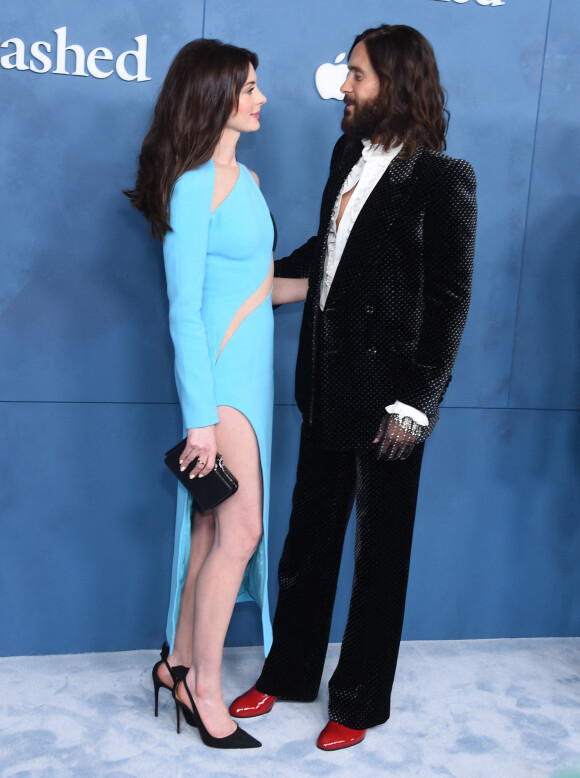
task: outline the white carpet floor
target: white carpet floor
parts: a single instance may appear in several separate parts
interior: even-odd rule
[[[175,733],[175,708],[168,692],[161,689],[159,718],[154,719],[151,668],[158,657],[157,651],[145,650],[119,653],[0,658],[0,777],[5,778],[169,778],[218,776],[225,778],[307,776],[446,776],[456,778],[580,778],[580,638],[548,639],[408,642],[402,644],[389,723],[368,731],[365,741],[353,748],[328,754],[315,748],[315,738],[328,719],[326,682],[337,660],[339,645],[330,645],[319,699],[312,704],[277,703],[270,714],[244,722],[243,726],[263,743],[263,748],[249,751],[220,751],[204,747],[196,730],[185,726],[180,736]],[[226,648],[223,677],[227,701],[253,684],[262,665],[260,648]]]

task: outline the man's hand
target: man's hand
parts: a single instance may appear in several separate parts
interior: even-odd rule
[[[387,413],[383,418],[373,443],[378,444],[377,453],[377,459],[383,457],[390,460],[405,460],[411,453],[417,441],[421,427],[407,417],[401,418],[397,413]]]

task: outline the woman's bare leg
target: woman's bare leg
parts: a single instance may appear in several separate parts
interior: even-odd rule
[[[214,509],[216,524],[213,545],[198,575],[195,597],[193,637],[193,663],[187,677],[187,684],[194,698],[200,715],[208,731],[215,737],[226,737],[237,728],[222,697],[221,672],[224,641],[241,581],[247,564],[258,544],[262,533],[262,477],[258,446],[254,431],[249,422],[238,410],[224,406],[218,408],[220,420],[216,428],[218,448],[228,467],[238,477],[239,489],[234,495]],[[178,691],[179,698],[189,705],[186,692],[180,687]]]
[[[170,666],[184,665],[189,668],[192,663],[194,606],[196,585],[199,572],[213,544],[215,521],[213,511],[202,511],[196,508],[192,517],[191,538],[191,546],[187,574],[181,594],[179,614],[175,635],[173,650],[168,659]],[[157,672],[160,680],[170,686],[174,683],[165,665],[161,664]]]

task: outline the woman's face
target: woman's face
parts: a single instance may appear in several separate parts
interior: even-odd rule
[[[237,109],[233,111],[225,127],[240,132],[252,132],[258,130],[260,126],[259,122],[261,106],[266,102],[266,98],[260,91],[257,86],[257,78],[255,70],[252,64],[250,64],[247,79],[241,91]]]

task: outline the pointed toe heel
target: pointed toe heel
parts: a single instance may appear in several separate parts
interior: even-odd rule
[[[183,712],[185,718],[188,723],[198,728],[203,744],[209,747],[220,749],[245,749],[261,747],[262,743],[238,726],[234,732],[227,736],[222,738],[215,737],[210,734],[203,723],[185,679],[176,683],[173,692],[176,705],[177,721],[177,732],[180,733],[180,712]],[[188,696],[191,707],[190,708],[178,698],[177,693],[178,686],[183,684]]]
[[[200,734],[205,745],[215,748],[228,749],[241,749],[258,748],[262,746],[262,743],[238,726],[236,730],[230,735],[224,738],[215,738],[206,731],[204,737],[204,730],[200,728]]]

